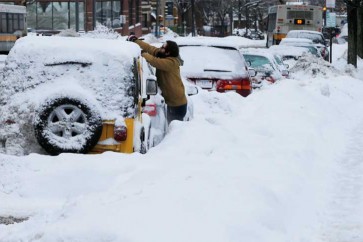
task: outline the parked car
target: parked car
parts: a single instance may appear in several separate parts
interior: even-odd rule
[[[288,78],[289,76],[289,65],[285,63],[284,62],[283,58],[278,54],[274,53],[276,54],[272,54],[273,57],[280,71],[282,76]]]
[[[320,52],[320,54],[324,59],[328,61],[329,60],[329,56],[328,43],[325,38],[322,32],[306,30],[292,30],[287,33],[286,38],[301,38],[308,39],[312,40],[313,44],[317,47]]]
[[[162,96],[157,93],[158,88],[155,76],[145,60],[140,57],[140,48],[134,43],[111,39],[96,39],[76,37],[60,37],[28,36],[18,40],[6,59],[2,78],[0,82],[0,114],[0,152],[19,155],[33,152],[46,153],[54,155],[66,152],[75,153],[98,153],[106,151],[112,151],[125,153],[138,152],[144,153],[151,147],[157,145],[165,136],[167,125],[165,107],[165,103]]]
[[[344,44],[348,42],[348,25],[347,23],[345,24],[341,27],[341,29],[340,33],[339,33],[334,41],[339,44]]]
[[[305,48],[309,51],[308,52],[317,57],[322,57],[321,54],[320,50],[318,48],[312,41],[313,40],[302,38],[283,38],[280,43],[279,45],[286,46],[292,46]]]
[[[184,61],[184,64],[181,68],[182,75],[190,82],[206,90],[222,92],[234,91],[245,97],[249,95],[252,91],[250,75],[247,64],[239,51],[239,47],[234,43],[223,38],[203,37],[180,37],[175,39],[179,46],[180,50],[180,54]],[[254,70],[251,70],[251,74],[253,74]]]
[[[316,58],[315,56],[310,53],[308,48],[292,46],[276,45],[272,45],[268,50],[271,54],[280,56],[286,66],[289,70],[294,67],[298,60],[302,57],[307,56],[311,56],[311,58]]]
[[[277,65],[272,55],[268,53],[264,53],[256,51],[245,51],[243,54],[244,58],[257,73],[257,74],[254,78],[253,76],[254,83],[254,87],[260,87],[260,83],[261,84],[265,81],[269,83],[274,83],[279,80],[281,80],[283,76],[282,76],[278,66]]]

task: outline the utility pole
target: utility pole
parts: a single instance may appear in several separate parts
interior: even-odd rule
[[[248,35],[249,23],[249,14],[248,10],[249,4],[249,0],[246,0],[245,7],[245,22],[246,20],[245,28],[246,30],[244,36],[247,36]]]
[[[359,0],[344,0],[347,6],[347,10],[348,18],[347,17],[348,23],[348,64],[351,64],[357,67],[357,56],[358,52],[357,51],[358,41],[357,37],[358,23],[358,19],[357,14],[359,6]]]
[[[242,28],[241,27],[241,0],[238,0],[238,29]]]
[[[192,24],[191,22],[192,26],[192,30],[191,28],[192,33],[192,37],[193,36],[197,35],[195,33],[195,17],[194,13],[195,9],[194,0],[191,0],[191,12],[192,16],[191,18]]]

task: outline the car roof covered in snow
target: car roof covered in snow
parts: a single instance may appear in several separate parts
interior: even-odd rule
[[[313,41],[311,39],[303,38],[283,38],[280,43],[280,44],[289,43],[300,43],[309,44],[313,44]]]
[[[140,54],[140,49],[136,44],[125,41],[110,39],[96,39],[90,38],[70,37],[48,36],[27,36],[17,40],[16,44],[9,54],[16,59],[20,59],[26,56],[31,57],[33,62],[36,60],[45,63],[68,61],[72,61],[93,62],[94,60],[103,56],[116,56],[123,61],[131,61]]]
[[[287,33],[307,33],[318,34],[322,34],[322,33],[318,31],[308,30],[291,30]]]

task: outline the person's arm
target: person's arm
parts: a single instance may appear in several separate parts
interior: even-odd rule
[[[145,51],[151,55],[156,56],[159,50],[159,48],[152,46],[145,42],[141,40],[137,40],[139,39],[135,40],[135,43],[139,45],[141,48],[141,49]]]
[[[163,71],[170,71],[174,69],[175,67],[175,63],[172,59],[168,58],[158,58],[151,55],[145,52],[142,55],[150,64],[151,65],[156,68]]]

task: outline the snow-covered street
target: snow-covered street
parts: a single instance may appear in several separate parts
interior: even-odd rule
[[[363,127],[363,123],[360,123],[356,129],[353,129],[352,135],[345,152],[341,156],[337,158],[335,171],[332,174],[330,186],[328,190],[330,191],[330,197],[326,200],[327,204],[322,227],[322,241],[339,242],[356,242],[363,241],[363,222],[362,218],[363,214],[363,204],[362,200],[363,196]]]
[[[233,92],[223,93],[202,91],[192,98],[194,105],[194,119],[188,122],[172,121],[167,135],[161,143],[144,154],[137,153],[127,154],[108,152],[96,155],[66,154],[55,156],[32,154],[25,156],[0,155],[0,218],[20,218],[19,222],[11,224],[0,223],[0,242],[22,241],[133,242],[283,242],[363,242],[363,112],[363,61],[359,60],[357,70],[347,65],[344,56],[346,45],[334,45],[333,64],[303,58],[293,67],[290,77],[264,87],[245,98]]]

